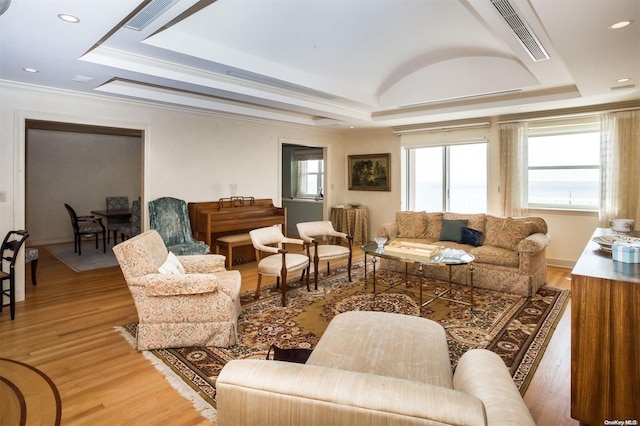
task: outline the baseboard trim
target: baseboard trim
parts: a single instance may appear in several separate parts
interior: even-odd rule
[[[571,261],[558,259],[547,258],[547,265],[550,266],[573,269],[576,263],[575,261]]]

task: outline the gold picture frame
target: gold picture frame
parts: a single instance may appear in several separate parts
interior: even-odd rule
[[[348,155],[348,190],[371,191],[391,191],[390,178],[390,153],[382,154]]]

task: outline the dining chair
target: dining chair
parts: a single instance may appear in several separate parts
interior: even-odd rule
[[[20,249],[29,235],[26,230],[12,230],[7,233],[0,249],[1,262],[0,275],[0,313],[5,305],[4,300],[5,295],[9,300],[11,321],[15,319],[15,265]],[[8,288],[5,288],[5,281],[9,281]]]
[[[98,245],[99,235],[102,234],[103,242],[103,252],[106,253],[106,229],[102,222],[101,218],[91,215],[78,216],[73,208],[69,205],[65,203],[65,207],[69,214],[74,234],[74,251],[81,255],[81,242],[82,236],[89,235],[95,235],[95,241],[96,249],[98,249]]]
[[[348,259],[348,279],[351,283],[352,255],[352,249],[353,237],[343,232],[336,231],[330,221],[313,221],[297,223],[296,225],[300,238],[310,245],[309,251],[314,263],[314,273],[315,289],[318,289],[318,272],[320,262],[327,262],[327,275],[331,275],[330,266],[330,262],[343,259]],[[333,244],[329,243],[335,238],[339,238],[346,245]]]
[[[110,235],[112,231],[113,233],[114,244],[117,244],[117,234],[122,231],[123,228],[129,225],[129,219],[113,217],[108,219],[107,224],[107,243],[110,243]],[[116,210],[122,210],[129,209],[129,200],[127,196],[108,196],[106,199],[106,203],[107,211]]]
[[[133,200],[132,203],[132,211],[130,221],[126,225],[122,226],[120,230],[121,234],[121,242],[132,237],[137,235],[141,233],[141,204],[140,200]],[[116,242],[114,235],[114,243]]]
[[[258,298],[260,293],[261,281],[263,275],[276,277],[276,287],[281,286],[281,293],[282,307],[286,306],[287,277],[289,273],[302,271],[301,280],[303,279],[305,270],[309,271],[310,265],[310,260],[308,246],[303,240],[290,238],[284,236],[278,225],[255,229],[249,232],[256,254],[256,258],[258,262],[258,276],[257,287],[254,298]],[[289,253],[284,247],[285,244],[296,244],[306,248],[307,254]],[[309,275],[307,272],[306,277],[306,282],[307,290],[310,291],[309,284]]]

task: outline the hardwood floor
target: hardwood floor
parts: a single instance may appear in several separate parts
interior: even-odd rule
[[[54,381],[62,397],[62,425],[156,425],[160,424],[183,425],[209,424],[192,406],[190,402],[179,395],[153,366],[115,331],[114,327],[135,321],[137,317],[129,291],[118,267],[80,273],[76,273],[53,257],[46,249],[41,248],[38,269],[38,285],[32,287],[27,267],[26,301],[17,304],[16,319],[11,322],[7,307],[0,317],[0,357],[21,361],[40,369]],[[524,398],[538,425],[578,425],[570,417],[570,316],[568,307],[562,318]],[[554,287],[570,288],[570,270],[548,267],[548,283]],[[243,292],[255,289],[257,278],[254,262],[235,267],[242,272]],[[263,286],[272,282],[265,278]],[[0,412],[0,425],[4,423]]]

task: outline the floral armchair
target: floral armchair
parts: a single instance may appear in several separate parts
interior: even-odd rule
[[[150,230],[116,245],[113,249],[133,298],[139,319],[137,334],[137,350],[175,347],[208,346],[226,347],[237,343],[237,319],[240,313],[240,297],[241,277],[239,271],[225,271],[225,257],[221,255],[202,255],[176,256],[169,252],[157,231]]]
[[[192,233],[186,202],[183,200],[170,197],[163,197],[149,202],[150,228],[158,231],[168,249],[177,255],[188,255],[207,254],[210,247],[203,242],[195,240]]]

